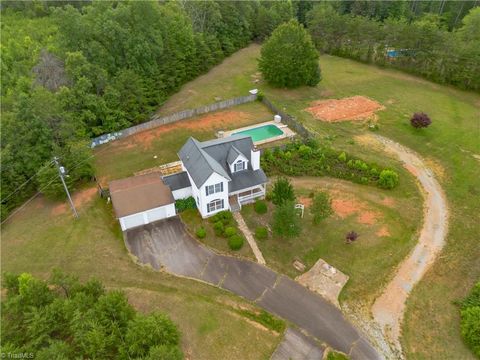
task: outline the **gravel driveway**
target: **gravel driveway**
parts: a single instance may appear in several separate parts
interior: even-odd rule
[[[333,348],[349,354],[352,359],[379,359],[380,357],[374,349],[364,338],[343,316],[337,308],[325,300],[284,275],[278,274],[266,267],[250,261],[228,256],[219,255],[199,243],[186,232],[183,224],[179,218],[175,217],[126,231],[124,235],[127,248],[142,264],[149,264],[156,270],[162,269],[173,274],[201,280],[244,297],[270,312],[295,324],[314,337],[328,344]]]

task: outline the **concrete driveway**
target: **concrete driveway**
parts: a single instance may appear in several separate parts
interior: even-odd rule
[[[381,359],[379,355],[358,331],[346,320],[338,309],[318,295],[310,291],[294,281],[263,266],[250,261],[217,254],[195,240],[186,232],[183,224],[178,216],[126,231],[124,235],[127,248],[143,264],[149,264],[156,270],[162,269],[170,273],[204,281],[241,296],[255,303],[266,310],[297,325],[311,335],[334,348],[350,355],[352,359]]]

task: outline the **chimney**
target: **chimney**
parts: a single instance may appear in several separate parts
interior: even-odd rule
[[[253,170],[259,170],[260,168],[260,152],[256,147],[253,147],[252,151],[251,149],[251,165]]]

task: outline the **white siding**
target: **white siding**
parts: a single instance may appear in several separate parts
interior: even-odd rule
[[[192,187],[188,187],[186,188],[180,189],[173,191],[172,192],[173,196],[175,200],[181,199],[185,199],[191,196],[193,196],[192,189]]]
[[[234,172],[234,164],[239,160],[241,160],[245,162],[245,169],[247,169],[248,165],[248,159],[244,156],[241,154],[239,155],[238,155],[234,162],[230,165],[229,164],[230,170],[233,174]]]
[[[251,150],[251,165],[253,170],[259,170],[260,168],[260,152],[259,150],[255,151],[256,150]]]
[[[222,210],[229,210],[228,193],[228,180],[216,173],[213,173],[202,186],[199,190],[197,194],[193,191],[194,185],[192,185],[192,192],[194,192],[194,195],[199,197],[200,203],[198,209],[203,217],[208,217]],[[223,209],[208,213],[207,210],[207,204],[216,199],[224,199],[224,207]],[[206,186],[210,185],[214,185],[221,182],[223,183],[223,192],[206,195]]]

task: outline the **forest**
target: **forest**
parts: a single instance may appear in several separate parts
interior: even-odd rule
[[[186,82],[207,71],[231,54],[254,41],[263,42],[277,26],[294,18],[307,27],[319,51],[385,66],[393,66],[425,77],[434,81],[476,91],[480,90],[480,11],[476,1],[449,2],[445,1],[344,1],[323,3],[307,1],[168,1],[164,2],[148,1],[38,1],[2,3],[1,83],[1,162],[1,208],[2,220],[16,207],[38,191],[53,197],[64,194],[51,157],[57,156],[68,171],[67,185],[73,188],[84,179],[94,176],[93,158],[87,139],[143,122]]]

